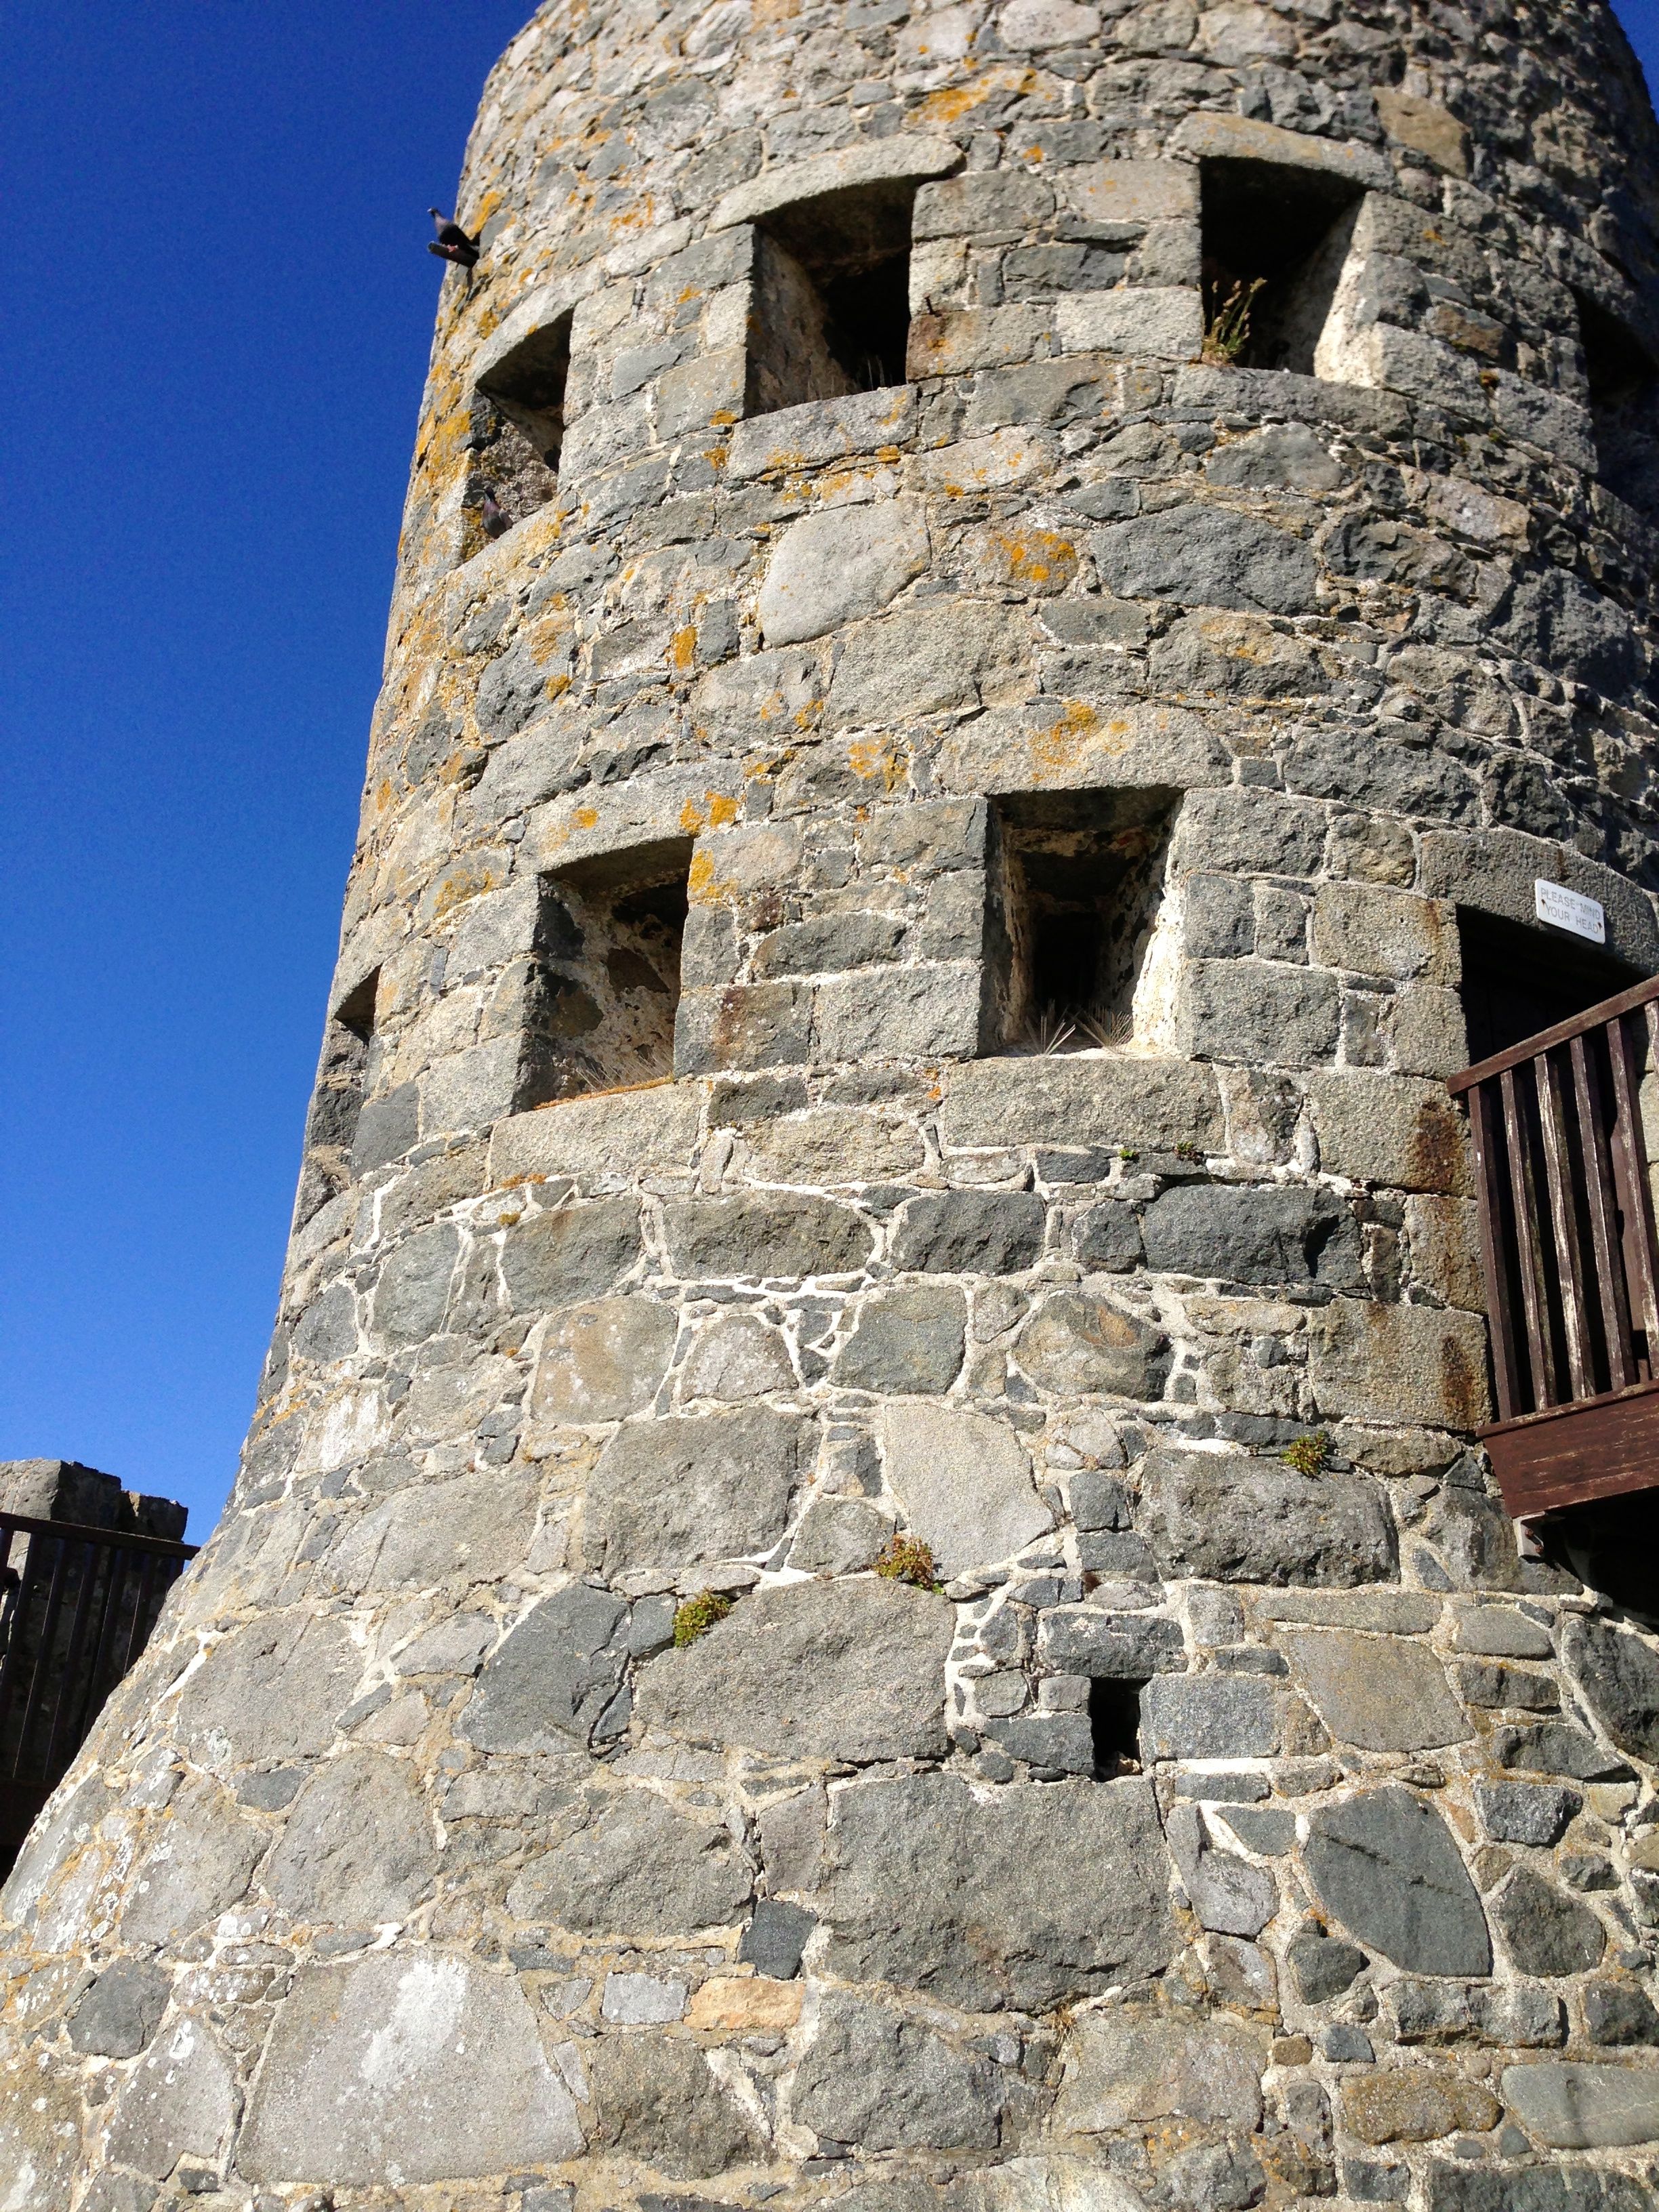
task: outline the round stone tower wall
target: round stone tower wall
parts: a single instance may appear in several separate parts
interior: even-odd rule
[[[1561,947],[1534,920],[1540,880],[1601,902],[1607,985],[1659,969],[1649,582],[1659,504],[1652,114],[1611,15],[1595,5],[799,3],[547,6],[490,79],[460,194],[481,262],[445,276],[346,918],[273,1350],[233,1503],[29,1843],[3,1896],[0,2206],[11,2212],[829,2209],[866,2212],[1213,2212],[1290,2203],[1636,2212],[1656,2186],[1659,1660],[1639,1590],[1576,1550],[1524,1559],[1473,1433],[1492,1413],[1467,1127],[1444,1079],[1553,988]]]

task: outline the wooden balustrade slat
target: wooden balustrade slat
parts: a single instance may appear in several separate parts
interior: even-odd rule
[[[1522,1085],[1528,1071],[1522,1066],[1503,1069],[1499,1078],[1516,1241],[1524,1322],[1533,1399],[1537,1406],[1549,1406],[1561,1402],[1551,1336],[1540,1245],[1535,1182]]]
[[[1626,1388],[1638,1381],[1621,1255],[1607,1130],[1607,1120],[1599,1066],[1583,1032],[1570,1040],[1569,1048],[1581,1138],[1583,1172],[1612,1391]]]
[[[1615,1109],[1610,1136],[1616,1190],[1623,1218],[1622,1246],[1632,1321],[1645,1334],[1645,1348],[1637,1360],[1639,1379],[1651,1379],[1656,1351],[1659,1349],[1659,1305],[1656,1300],[1653,1214],[1638,1109],[1639,1073],[1632,1063],[1632,1043],[1622,1013],[1606,1024]]]
[[[1481,1083],[1470,1091],[1469,1098],[1475,1158],[1480,1257],[1487,1301],[1497,1400],[1501,1419],[1510,1419],[1524,1409],[1519,1382],[1518,1348],[1506,1267],[1498,1243],[1503,1170],[1500,1163],[1498,1121],[1490,1085]]]
[[[1584,1270],[1579,1237],[1571,1146],[1571,1128],[1559,1064],[1552,1050],[1538,1056],[1534,1067],[1546,1191],[1561,1308],[1571,1397],[1577,1399],[1594,1395],[1596,1388],[1594,1347],[1585,1295]]]

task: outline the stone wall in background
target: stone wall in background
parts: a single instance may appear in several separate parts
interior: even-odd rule
[[[1465,1127],[1443,1084],[1467,1055],[1462,963],[1469,921],[1529,927],[1538,877],[1597,898],[1626,968],[1656,967],[1651,492],[1637,353],[1655,346],[1653,123],[1630,54],[1601,7],[797,3],[544,8],[489,81],[460,199],[484,258],[445,279],[346,921],[276,1332],[235,1497],[3,1892],[0,2206],[653,2212],[768,2205],[860,2212],[1159,2212],[1393,2203],[1427,2212],[1638,2212],[1659,2188],[1659,1652],[1647,1613],[1519,1549],[1471,1432],[1490,1413]],[[1324,228],[1274,324],[1291,367],[1200,357],[1262,191]]]

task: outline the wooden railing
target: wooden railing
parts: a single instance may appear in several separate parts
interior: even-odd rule
[[[1483,1432],[1512,1513],[1527,1516],[1659,1482],[1659,1253],[1638,1096],[1659,1036],[1659,979],[1650,980],[1462,1073],[1449,1085],[1468,1102],[1498,1421]]]
[[[0,1512],[0,1877],[8,1871],[37,1812],[70,1764],[112,1689],[143,1650],[168,1589],[198,1548],[179,1542]]]

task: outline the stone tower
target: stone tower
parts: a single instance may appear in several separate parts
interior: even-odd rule
[[[1659,1656],[1642,1610],[1567,1544],[1525,1559],[1472,1436],[1490,1409],[1466,1129],[1443,1081],[1470,1058],[1659,966],[1648,586],[1659,512],[1654,123],[1627,47],[1593,0],[917,3],[896,0],[551,0],[489,81],[460,196],[483,260],[445,276],[365,797],[276,1340],[235,1497],[4,1891],[0,2204],[8,2212],[816,2209],[868,2212],[1209,2212],[1310,2202],[1441,2212],[1637,2212],[1658,2187]],[[1539,880],[1600,902],[1607,943],[1575,968],[1534,915]]]

